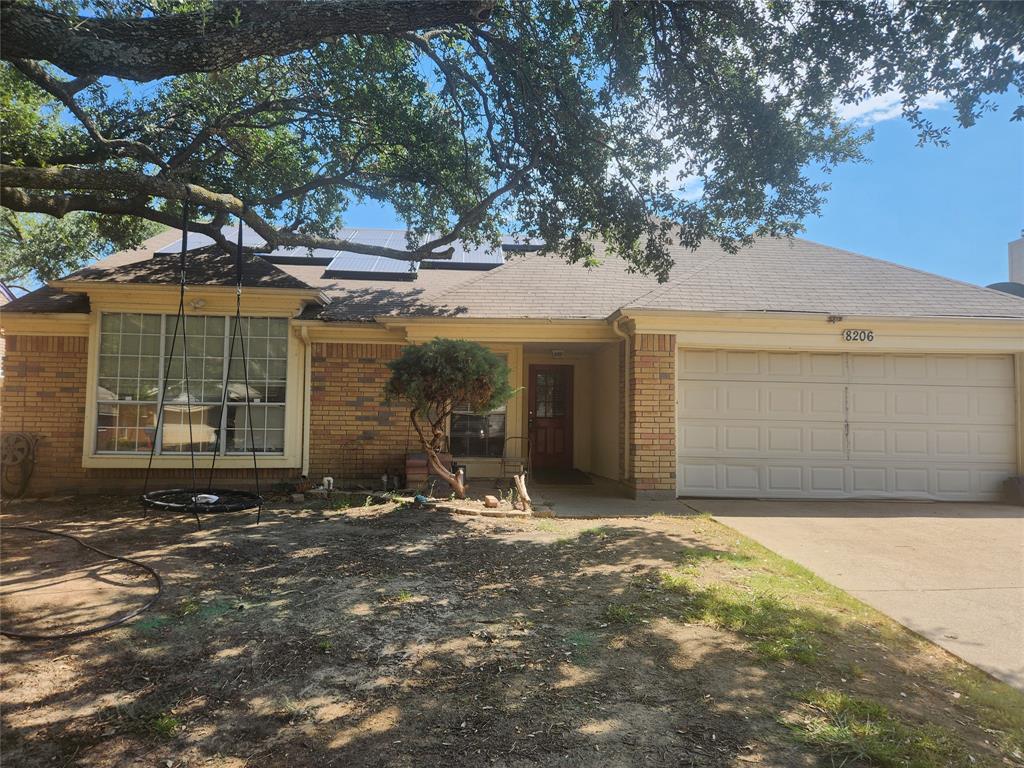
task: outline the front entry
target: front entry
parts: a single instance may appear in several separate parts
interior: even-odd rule
[[[571,470],[573,462],[573,405],[572,401],[573,387],[573,367],[569,365],[529,365],[529,433],[533,468],[538,469],[554,469]]]

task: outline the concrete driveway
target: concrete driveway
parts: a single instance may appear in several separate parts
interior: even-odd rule
[[[970,663],[1019,688],[1024,689],[1024,508],[982,504],[894,502],[800,502],[690,499],[686,503],[798,563]]]

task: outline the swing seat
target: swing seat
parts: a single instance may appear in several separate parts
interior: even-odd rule
[[[232,489],[211,489],[205,493],[197,493],[189,489],[171,489],[148,492],[142,496],[142,504],[148,508],[197,515],[202,514],[246,511],[262,507],[264,500],[262,496],[252,492]]]

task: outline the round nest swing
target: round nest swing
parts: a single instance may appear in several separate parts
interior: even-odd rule
[[[154,491],[144,494],[143,501],[150,508],[189,514],[238,512],[257,508],[263,506],[264,498],[258,494],[244,490],[212,488],[199,493],[189,489],[171,489]]]
[[[179,260],[179,305],[167,363],[164,373],[157,413],[156,433],[160,435],[172,361],[180,330],[185,400],[188,415],[189,447],[192,475],[192,489],[181,488],[147,491],[157,444],[156,438],[151,444],[142,497],[143,506],[152,509],[190,514],[194,516],[197,526],[201,528],[201,514],[236,512],[256,509],[259,525],[264,499],[260,493],[259,472],[252,423],[249,413],[249,361],[246,353],[245,336],[241,331],[241,302],[243,282],[243,220],[239,217],[236,256],[236,295],[234,320],[227,359],[229,365],[234,359],[235,345],[238,340],[241,353],[246,413],[256,487],[256,493],[237,489],[212,488],[212,484],[220,445],[219,430],[209,470],[209,482],[206,491],[198,491],[197,484],[194,442],[192,441],[191,390],[188,372],[188,349],[185,320],[186,256],[188,249],[189,206],[187,199],[182,206],[182,236]],[[228,387],[224,385],[221,406],[222,412],[227,406]]]

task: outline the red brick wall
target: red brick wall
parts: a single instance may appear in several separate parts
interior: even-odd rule
[[[310,429],[310,477],[316,481],[325,475],[333,476],[337,484],[363,479],[379,478],[383,473],[404,473],[406,452],[419,450],[419,439],[412,428],[406,407],[385,405],[383,401],[384,386],[391,375],[386,363],[400,355],[403,346],[392,344],[349,344],[313,343],[311,364]]]
[[[676,336],[669,334],[637,334],[632,337],[630,347],[630,391],[627,406],[628,432],[631,444],[628,481],[637,497],[652,498],[670,498],[676,496],[676,472],[677,468],[675,410],[676,386],[675,374],[676,362]]]
[[[3,434],[16,431],[30,432],[39,436],[35,469],[25,495],[31,497],[76,493],[119,492],[142,490],[146,474],[145,469],[86,469],[82,467],[84,421],[85,417],[88,341],[86,337],[17,336],[6,338],[3,387],[0,391],[0,430]],[[153,469],[148,488],[189,487],[192,481],[190,469]],[[254,482],[253,469],[216,470],[214,484],[235,487],[251,487]],[[298,469],[260,469],[260,479],[265,489],[281,478],[298,476]],[[205,484],[209,476],[208,471],[197,470],[198,479]]]

